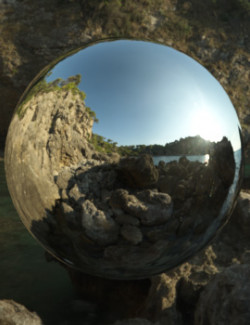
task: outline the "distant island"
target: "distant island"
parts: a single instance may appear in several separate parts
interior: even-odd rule
[[[203,155],[208,154],[213,143],[209,141],[204,139],[198,135],[196,136],[190,136],[185,138],[181,138],[173,142],[167,143],[164,145],[157,144],[149,145],[140,144],[142,145],[128,145],[118,146],[117,142],[113,142],[111,139],[107,139],[104,137],[93,133],[90,141],[91,141],[97,151],[109,153],[113,152],[117,152],[122,156],[137,156],[141,154],[149,154],[153,156],[162,156],[185,155]]]

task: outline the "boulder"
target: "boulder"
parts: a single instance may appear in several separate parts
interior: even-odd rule
[[[134,188],[142,188],[149,187],[156,183],[158,180],[159,175],[158,171],[153,162],[152,156],[148,154],[143,154],[137,158],[133,157],[124,158],[120,161],[119,168],[119,175],[123,182],[127,185]]]
[[[0,324],[5,325],[42,325],[42,321],[38,315],[34,312],[30,312],[27,308],[20,304],[12,300],[0,300]]]
[[[237,205],[236,210],[235,208],[236,216],[237,216],[234,221],[235,221],[237,225],[242,232],[243,234],[248,235],[250,234],[250,193],[243,191],[241,191],[238,198]]]
[[[118,234],[119,228],[115,221],[108,215],[109,214],[97,209],[95,205],[91,201],[87,200],[82,204],[82,225],[83,229],[87,236],[98,244],[103,245],[114,243],[118,238]]]
[[[128,190],[119,189],[114,191],[112,195],[109,203],[113,210],[120,209],[129,215],[136,217],[140,220],[143,225],[149,226],[163,224],[168,221],[171,216],[173,212],[173,206],[171,198],[168,194],[164,193],[159,193],[155,191],[150,190],[146,190],[129,194]]]
[[[198,302],[195,314],[195,325],[207,325],[222,324],[239,325],[237,324],[246,325],[250,324],[250,264],[236,265],[238,264],[226,268],[223,272],[216,275],[214,279],[210,282],[202,293]]]

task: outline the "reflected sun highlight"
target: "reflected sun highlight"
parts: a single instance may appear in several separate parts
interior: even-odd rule
[[[221,126],[218,121],[209,111],[205,109],[203,109],[196,111],[191,117],[190,130],[194,135],[198,135],[202,137],[203,139],[216,142],[221,140],[223,136]]]

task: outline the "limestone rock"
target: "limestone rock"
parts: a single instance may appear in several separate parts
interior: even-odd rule
[[[110,206],[114,209],[121,209],[130,215],[139,218],[142,224],[150,226],[153,225],[164,224],[171,216],[173,211],[173,207],[171,198],[168,194],[155,192],[151,190],[146,190],[139,192],[137,192],[133,195],[128,193],[128,191],[123,189],[119,189],[114,191],[109,202]]]
[[[208,285],[202,293],[198,303],[195,315],[195,325],[215,325],[213,324],[248,325],[250,322],[250,311],[249,307],[250,303],[250,264],[241,265],[234,265],[227,268],[221,273],[216,276]]]
[[[116,241],[118,237],[118,227],[114,220],[106,213],[102,211],[97,209],[95,205],[91,201],[87,200],[82,204],[82,225],[83,229],[87,236],[98,243],[102,245],[110,244]]]
[[[72,177],[74,176],[74,172],[70,168],[66,168],[62,170],[56,178],[56,183],[61,190],[66,189],[72,185],[73,184]]]
[[[151,285],[145,305],[145,308],[143,312],[147,319],[154,321],[159,321],[159,324],[165,324],[174,325],[176,324],[181,325],[182,323],[180,314],[177,309],[176,304],[176,285],[179,277],[173,274],[171,276],[163,273],[151,278]]]
[[[237,219],[236,217],[235,220],[239,228],[244,234],[249,236],[250,232],[250,194],[249,192],[241,191],[238,198],[236,210],[237,215]]]
[[[42,325],[42,322],[40,318],[35,312],[31,312],[22,305],[12,300],[0,300],[0,324],[5,325]]]

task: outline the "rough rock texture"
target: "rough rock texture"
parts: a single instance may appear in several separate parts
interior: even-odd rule
[[[195,313],[195,325],[229,324],[236,325],[238,324],[245,325],[249,324],[250,320],[250,311],[249,307],[250,303],[250,271],[249,264],[243,264],[241,265],[234,265],[229,267],[215,277],[207,286],[201,295]]]
[[[128,280],[125,285],[121,281],[104,280],[95,278],[69,270],[70,275],[75,286],[81,297],[93,300],[102,307],[102,320],[99,324],[126,324],[130,322],[137,324],[163,325],[168,324],[174,325],[233,324],[249,324],[249,304],[250,290],[249,286],[250,254],[250,245],[249,234],[246,230],[250,225],[250,211],[249,207],[250,193],[241,191],[237,205],[230,221],[220,233],[211,245],[185,263],[171,271],[152,277],[146,281],[139,280],[134,282]],[[245,222],[239,222],[242,206],[244,202]],[[133,297],[133,302],[131,307],[131,297]],[[117,297],[120,297],[117,305]]]
[[[0,324],[3,325],[42,325],[42,322],[38,315],[34,312],[31,312],[27,310],[24,306],[12,300],[0,300]]]
[[[20,212],[26,225],[31,226],[25,215],[32,213],[35,220],[39,220],[44,214],[44,208],[51,209],[56,199],[59,198],[58,187],[59,185],[62,192],[68,185],[69,180],[73,172],[69,166],[79,163],[82,159],[82,151],[88,158],[90,149],[86,139],[91,133],[93,123],[80,96],[76,95],[69,91],[60,91],[56,93],[51,92],[44,95],[42,92],[33,97],[26,103],[22,107],[22,115],[15,114],[10,130],[10,134],[16,134],[15,139],[10,137],[11,145],[21,148],[8,156],[13,160],[12,164],[17,164],[14,168],[19,179],[17,182],[12,173],[9,176],[10,181],[16,184],[13,188],[14,192],[13,198],[23,195],[20,201],[26,200],[26,211]],[[13,167],[7,159],[5,163],[9,168]],[[29,191],[21,191],[25,183]],[[24,173],[32,165],[32,172]],[[39,129],[39,137],[37,134]]]

